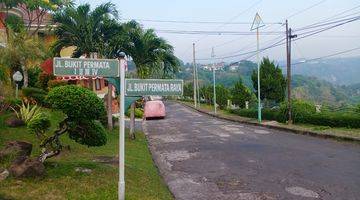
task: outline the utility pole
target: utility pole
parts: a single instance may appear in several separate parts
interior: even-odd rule
[[[196,76],[196,82],[197,94],[198,106],[199,108],[201,104],[200,99],[200,90],[199,86],[198,73],[198,65],[196,64],[196,60],[195,62]]]
[[[196,71],[195,53],[195,43],[193,43],[193,95],[194,103],[194,107],[197,108],[197,90],[196,75],[197,71],[196,73],[197,69]]]
[[[218,113],[217,112],[216,103],[216,85],[215,70],[215,63],[214,56],[215,58],[214,48],[212,48],[212,51],[211,56],[213,59],[213,96],[214,110],[214,114]]]
[[[296,35],[292,35],[292,30],[288,28],[288,20],[286,20],[286,44],[287,62],[287,89],[288,107],[288,124],[292,124],[292,114],[291,95],[291,42],[292,38],[296,38],[298,36]]]

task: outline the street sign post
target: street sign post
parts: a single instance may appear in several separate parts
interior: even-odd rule
[[[126,79],[125,82],[125,95],[128,96],[148,96],[152,95],[165,96],[182,96],[183,94],[183,80],[175,79]]]
[[[126,65],[125,54],[121,53],[120,59],[96,59],[62,58],[54,57],[53,68],[54,76],[66,76],[105,77],[115,77],[120,79],[119,94],[120,109],[119,122],[119,173],[118,196],[118,200],[124,200],[125,198],[125,143],[125,118],[124,114],[125,108],[125,96],[133,97],[150,95],[171,96],[178,96],[183,95],[183,80],[163,79],[125,79],[125,71]]]
[[[53,71],[55,76],[75,76],[98,77],[96,76],[105,77],[119,77],[120,73],[119,66],[119,60],[115,59],[91,59],[85,58],[87,59],[77,58],[63,58],[55,57],[53,61]]]
[[[16,100],[18,97],[18,82],[22,81],[23,80],[23,76],[22,76],[21,72],[17,71],[13,74],[13,79],[16,83]]]
[[[251,31],[255,30],[255,28],[257,32],[256,36],[257,34],[257,84],[258,102],[258,122],[261,123],[262,119],[261,109],[262,109],[261,103],[260,90],[260,66],[259,49],[259,28],[265,26],[259,14],[257,13],[256,12],[253,23],[251,27]]]

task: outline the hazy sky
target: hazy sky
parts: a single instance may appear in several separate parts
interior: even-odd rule
[[[221,1],[205,0],[139,0],[117,1],[111,1],[116,4],[121,16],[121,20],[134,19],[161,20],[190,21],[249,22],[252,22],[256,12],[258,12],[265,23],[282,22],[288,17],[290,27],[296,30],[307,25],[318,22],[349,9],[359,7],[340,16],[351,14],[360,16],[360,2],[356,0],[306,0],[296,1],[274,0],[225,0]],[[192,43],[196,41],[196,58],[209,58],[211,55],[211,49],[214,45],[215,55],[219,57],[252,51],[256,49],[256,35],[241,36],[237,35],[218,35],[214,36],[194,35],[179,35],[159,32],[158,35],[164,38],[175,47],[175,55],[186,62],[190,62],[192,58]],[[358,47],[360,47],[360,20],[344,25],[317,35],[293,42],[292,47],[292,55],[294,59],[308,59],[322,56]],[[152,28],[156,30],[181,30],[232,31],[249,32],[251,24],[186,24],[139,21],[146,28]],[[268,56],[272,59],[279,60],[285,60],[285,45],[277,47],[261,53],[261,56]],[[265,47],[281,39],[281,35],[260,35],[260,48]],[[285,31],[285,27],[280,25],[268,25],[261,29],[264,31],[271,31],[276,32]],[[107,0],[77,0],[76,3],[90,3],[93,7],[97,5],[109,1]],[[248,55],[224,59],[222,60],[230,62],[241,60]],[[343,57],[360,55],[360,49],[343,55]],[[200,61],[203,63],[210,61]]]

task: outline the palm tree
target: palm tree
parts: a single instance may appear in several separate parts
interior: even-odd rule
[[[106,3],[96,7],[92,12],[90,9],[90,5],[88,4],[81,5],[76,8],[72,7],[68,7],[55,13],[53,17],[53,21],[58,24],[55,30],[55,34],[58,38],[53,47],[53,51],[57,54],[59,54],[62,48],[66,47],[75,46],[76,48],[73,53],[72,57],[79,57],[82,55],[89,57],[91,52],[100,52],[102,42],[104,26],[104,21],[109,19],[110,16],[117,18],[118,14],[114,4],[110,3]]]
[[[152,76],[155,72],[162,72],[162,77],[166,77],[172,73],[176,73],[178,69],[179,61],[174,55],[173,51],[173,47],[169,44],[162,38],[157,36],[153,29],[149,29],[145,30],[135,21],[130,21],[130,22],[123,24],[123,28],[122,30],[126,36],[120,36],[125,40],[129,40],[123,47],[124,51],[132,58],[136,66],[137,73],[138,77],[143,78],[148,78]]]

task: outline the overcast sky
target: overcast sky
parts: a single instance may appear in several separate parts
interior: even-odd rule
[[[355,14],[351,16],[356,16],[360,15],[360,2],[356,0],[309,0],[295,1],[273,0],[224,0],[220,1],[206,0],[139,0],[117,1],[111,1],[116,4],[121,16],[122,20],[134,19],[188,21],[208,21],[231,22],[252,22],[256,12],[258,12],[265,23],[284,22],[287,17],[289,21],[289,26],[295,30],[310,24],[315,23],[352,8],[359,7],[342,15]],[[247,52],[251,51],[256,49],[256,35],[241,36],[237,35],[218,35],[214,36],[194,35],[181,35],[158,32],[158,35],[164,38],[174,46],[176,56],[188,63],[192,61],[192,43],[196,41],[196,58],[209,58],[211,55],[211,48],[214,47],[215,55],[219,57]],[[292,55],[294,59],[308,59],[322,56],[358,47],[360,47],[360,20],[336,28],[292,43]],[[249,32],[251,24],[190,24],[166,23],[143,21],[138,21],[146,28],[152,28],[156,30],[187,30],[216,31],[232,31]],[[271,59],[278,60],[285,60],[285,45],[277,47],[261,53],[261,56],[267,56]],[[260,48],[265,47],[281,39],[281,35],[260,35]],[[280,25],[268,25],[262,28],[265,32],[276,32],[285,31],[285,27]],[[89,3],[94,7],[109,0],[77,0],[77,4],[84,3]],[[241,56],[223,59],[223,61],[231,62],[243,59],[248,55]],[[360,50],[356,50],[342,55],[343,57],[360,55]],[[210,61],[200,61],[203,63]]]

